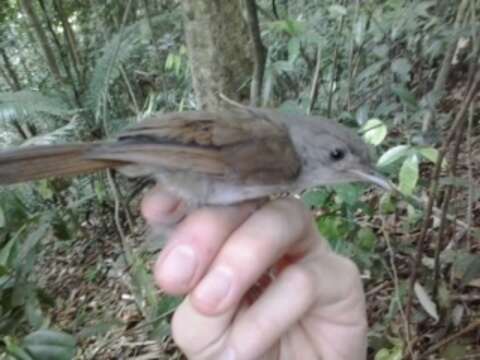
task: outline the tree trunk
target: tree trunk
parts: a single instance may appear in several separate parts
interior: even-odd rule
[[[63,29],[65,42],[67,45],[77,79],[83,84],[83,80],[81,76],[80,69],[81,62],[79,54],[78,49],[77,43],[75,35],[66,15],[63,5],[62,0],[54,0],[53,4],[56,11],[61,21]]]
[[[4,66],[4,67],[6,71],[5,77],[6,79],[13,91],[18,91],[21,89],[21,85],[18,77],[8,57],[4,48],[0,48],[0,55],[3,60]]]
[[[4,70],[0,66],[0,74],[4,79],[4,80],[9,87],[14,91],[15,86],[12,82],[12,81]]]
[[[248,26],[252,44],[252,49],[254,61],[253,78],[252,76],[250,95],[250,104],[253,106],[257,106],[260,104],[263,81],[267,56],[267,50],[264,45],[261,38],[261,34],[258,17],[257,6],[255,0],[246,0],[245,2],[247,13]]]
[[[248,29],[241,12],[241,5],[239,0],[226,1],[216,0],[183,0],[186,39],[190,61],[194,89],[198,102],[198,107],[205,109],[216,109],[222,107],[222,101],[218,94],[223,94],[235,100],[240,101],[249,97],[247,82],[252,72],[252,62],[250,58]]]
[[[151,41],[155,48],[155,50],[157,54],[158,59],[161,59],[161,51],[158,44],[154,31],[153,23],[152,23],[150,7],[149,8],[148,0],[142,0],[143,5],[145,13],[145,15],[151,36]],[[157,62],[155,63],[160,66],[162,66]]]
[[[33,27],[38,40],[41,46],[46,60],[49,68],[52,74],[55,78],[57,82],[62,83],[62,77],[58,66],[53,52],[48,41],[47,37],[35,12],[32,5],[31,0],[21,0],[22,6],[30,22]]]
[[[68,82],[74,94],[77,106],[81,106],[79,99],[79,93],[75,85],[75,81],[74,81],[70,67],[70,65],[67,60],[68,59],[58,37],[53,28],[53,25],[51,21],[49,16],[48,11],[43,0],[38,0],[43,12],[44,18],[47,25],[47,28],[57,48],[58,54],[60,54],[60,60],[67,76]]]

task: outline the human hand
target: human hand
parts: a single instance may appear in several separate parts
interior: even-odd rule
[[[157,283],[168,294],[187,295],[174,314],[172,322],[173,338],[189,359],[227,359],[231,360],[278,359],[362,360],[366,358],[366,336],[367,330],[364,295],[358,270],[351,261],[332,252],[327,243],[317,232],[310,213],[300,201],[291,198],[272,201],[257,209],[253,202],[234,206],[202,208],[190,214],[177,225],[154,267],[154,275]],[[148,223],[154,226],[177,219],[182,210],[178,199],[156,189],[144,198],[142,212]]]

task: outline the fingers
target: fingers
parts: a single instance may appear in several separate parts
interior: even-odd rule
[[[320,254],[313,254],[304,260],[305,265],[309,268],[317,283],[317,299],[311,310],[302,321],[303,328],[311,334],[318,334],[313,344],[316,348],[317,353],[321,353],[325,359],[335,359],[354,360],[366,358],[367,338],[367,326],[365,297],[359,271],[355,264],[350,260],[331,252],[327,252]]]
[[[248,290],[268,269],[287,253],[300,252],[306,248],[305,235],[311,224],[311,218],[308,212],[301,203],[293,199],[282,199],[270,203],[258,210],[235,230],[221,248],[210,265],[208,271],[193,291],[191,295],[191,301],[202,313],[211,315],[218,314],[238,304]]]
[[[235,359],[257,359],[269,349],[290,329],[295,328],[295,324],[309,311],[316,298],[316,281],[312,273],[306,268],[301,265],[292,265],[285,269],[254,304],[242,313],[235,319],[228,337],[225,341],[224,353],[235,354]],[[295,358],[308,359],[304,356],[287,358]]]
[[[205,315],[197,311],[188,299],[184,301],[175,314],[172,323],[172,328],[174,339],[190,359],[221,359],[225,358],[246,359],[257,359],[269,349],[311,306],[315,299],[315,280],[310,272],[298,266],[292,266],[282,272],[276,280],[251,307],[246,307],[232,320],[234,314],[231,310],[214,317]],[[227,333],[226,329],[230,329]]]
[[[177,226],[157,261],[154,267],[154,275],[157,282],[162,289],[171,294],[183,294],[191,290],[203,276],[225,241],[230,235],[250,214],[255,208],[255,204],[245,204],[233,207],[225,207],[205,208],[198,210],[191,214]]]
[[[177,310],[172,321],[174,339],[191,359],[246,359],[259,358],[269,351],[285,351],[285,337],[289,349],[303,349],[301,353],[287,353],[287,358],[314,359],[320,357],[331,359],[363,359],[366,346],[366,323],[364,297],[358,270],[352,262],[331,252],[326,242],[319,237],[310,214],[298,200],[284,199],[271,202],[257,210],[254,204],[200,209],[189,215],[179,224],[154,267],[155,277],[160,286],[169,293],[189,295]],[[165,194],[154,193],[144,200],[142,210],[149,223],[168,222],[183,210],[176,199]],[[280,270],[276,279],[251,303],[246,303],[247,293],[271,267]],[[281,336],[283,340],[281,350],[276,346]]]
[[[176,223],[185,215],[186,205],[182,200],[175,196],[162,190],[159,186],[155,186],[142,200],[141,209],[142,214],[150,226],[154,227]]]
[[[178,309],[172,321],[173,336],[176,342],[190,359],[259,359],[282,339],[282,356],[288,359],[303,359],[356,360],[365,358],[366,350],[366,322],[363,295],[359,274],[354,264],[347,259],[327,251],[315,251],[296,264],[289,264],[252,305],[240,307],[238,311],[230,309],[216,316],[208,316],[198,310],[188,297]],[[317,237],[316,233],[309,236]]]

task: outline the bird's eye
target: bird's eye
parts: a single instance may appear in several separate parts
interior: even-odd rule
[[[333,161],[337,161],[342,160],[345,156],[345,151],[339,148],[335,148],[337,149],[333,149],[330,153],[330,157]]]

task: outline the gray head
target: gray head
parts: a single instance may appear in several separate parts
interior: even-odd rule
[[[310,170],[302,172],[310,177],[304,180],[309,183],[314,183],[318,185],[359,181],[374,183],[386,189],[391,189],[390,182],[376,173],[370,155],[369,147],[365,143],[354,131],[332,120],[315,117],[292,115],[286,114],[283,121],[290,131],[294,143],[302,159],[304,168]]]

